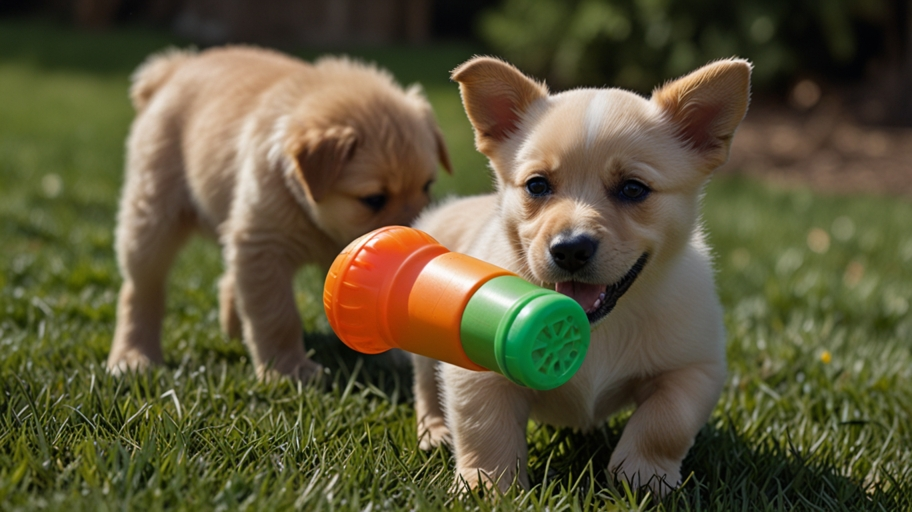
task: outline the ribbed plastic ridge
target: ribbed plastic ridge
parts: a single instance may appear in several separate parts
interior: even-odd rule
[[[562,294],[536,286],[516,276],[503,276],[491,279],[477,290],[466,306],[461,325],[461,337],[463,348],[470,359],[482,366],[502,374],[515,383],[538,390],[552,389],[564,384],[578,371],[585,357],[590,341],[589,321],[577,302]]]

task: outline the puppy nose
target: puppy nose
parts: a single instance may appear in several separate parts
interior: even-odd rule
[[[570,272],[575,272],[586,264],[596,252],[598,246],[597,242],[588,236],[580,235],[572,238],[560,240],[556,243],[552,244],[550,248],[550,253],[554,262],[561,268]]]

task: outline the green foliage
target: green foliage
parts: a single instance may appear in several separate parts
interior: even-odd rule
[[[691,0],[684,2],[663,0],[504,0],[498,9],[485,13],[479,25],[481,36],[494,50],[526,71],[562,86],[585,84],[601,85],[608,84],[646,91],[665,80],[685,73],[712,60],[733,56],[748,58],[755,63],[754,85],[764,87],[787,79],[797,70],[831,72],[844,70],[865,61],[873,50],[858,41],[865,27],[884,27],[891,22],[887,0],[802,0],[797,2],[786,0],[735,2],[724,0]]]
[[[705,201],[706,226],[717,254],[718,286],[726,312],[730,377],[719,404],[684,463],[685,485],[663,501],[612,482],[605,468],[629,413],[617,416],[596,432],[585,434],[529,424],[531,492],[512,491],[500,500],[474,495],[455,497],[447,492],[454,476],[452,455],[446,450],[418,451],[409,370],[388,356],[362,357],[346,349],[331,335],[320,307],[321,270],[307,267],[296,286],[309,349],[331,372],[320,386],[306,387],[287,381],[257,383],[242,343],[223,339],[218,329],[215,283],[221,269],[219,252],[211,243],[191,243],[172,275],[164,338],[166,366],[116,380],[102,370],[113,328],[118,275],[111,245],[126,131],[132,114],[126,96],[128,73],[146,54],[169,43],[159,35],[128,32],[89,36],[39,25],[0,23],[0,375],[0,510],[269,510],[462,509],[483,510],[912,510],[912,314],[912,204],[907,200],[860,197],[823,197],[804,190],[782,190],[727,176],[709,184]],[[439,184],[438,193],[484,191],[491,183],[477,154],[454,86],[440,76],[472,53],[468,48],[432,48],[364,53],[408,80],[424,81],[450,144],[457,171]],[[77,66],[53,55],[76,45],[89,52]],[[41,50],[22,42],[32,37],[45,41]]]

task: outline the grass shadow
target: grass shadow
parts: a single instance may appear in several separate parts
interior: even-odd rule
[[[350,381],[362,386],[376,388],[395,402],[404,401],[410,402],[413,396],[412,387],[413,379],[410,355],[398,350],[393,350],[380,354],[372,355],[362,354],[349,348],[333,334],[328,334],[315,332],[305,334],[306,347],[314,360],[322,365],[329,372],[330,382],[343,387]]]
[[[835,461],[824,453],[802,453],[793,447],[769,440],[748,440],[729,422],[723,425],[708,425],[702,429],[682,465],[683,485],[660,501],[646,498],[643,491],[638,492],[637,503],[661,504],[663,510],[699,510],[709,508],[717,510],[818,510],[822,511],[901,510],[910,504],[902,488],[894,485],[892,479],[867,486],[842,475]],[[611,497],[623,496],[625,492],[607,469],[613,448],[619,441],[627,415],[622,415],[594,432],[588,434],[543,426],[534,426],[531,433],[529,470],[532,485],[544,488],[555,485],[559,488],[575,490],[579,495],[603,488]]]

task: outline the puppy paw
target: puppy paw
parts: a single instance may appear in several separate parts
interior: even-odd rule
[[[298,367],[295,371],[293,375],[294,378],[308,384],[317,384],[323,381],[323,376],[327,374],[326,369],[320,364],[308,359],[304,365]]]
[[[495,475],[480,468],[457,468],[457,475],[453,486],[450,492],[457,493],[462,493],[481,490],[486,491],[492,491],[494,496],[506,493],[516,482],[521,488],[527,490],[529,486],[526,475],[521,475],[517,481],[515,471],[509,470],[502,471]]]
[[[628,457],[617,465],[611,465],[611,471],[618,480],[626,480],[633,489],[647,488],[659,497],[663,497],[676,488],[681,483],[680,464],[669,461],[664,464],[655,464],[638,457]]]
[[[443,444],[449,444],[451,438],[449,430],[442,417],[435,417],[431,418],[426,418],[418,423],[418,427],[419,447],[421,450],[428,451]]]
[[[133,349],[111,352],[106,364],[108,373],[114,376],[121,376],[127,373],[144,371],[154,364],[150,357],[140,351]]]
[[[298,361],[293,361],[285,360],[273,365],[259,365],[257,369],[258,378],[263,381],[269,381],[286,378],[291,378],[307,384],[312,384],[321,379],[324,372],[323,366],[306,357]]]

